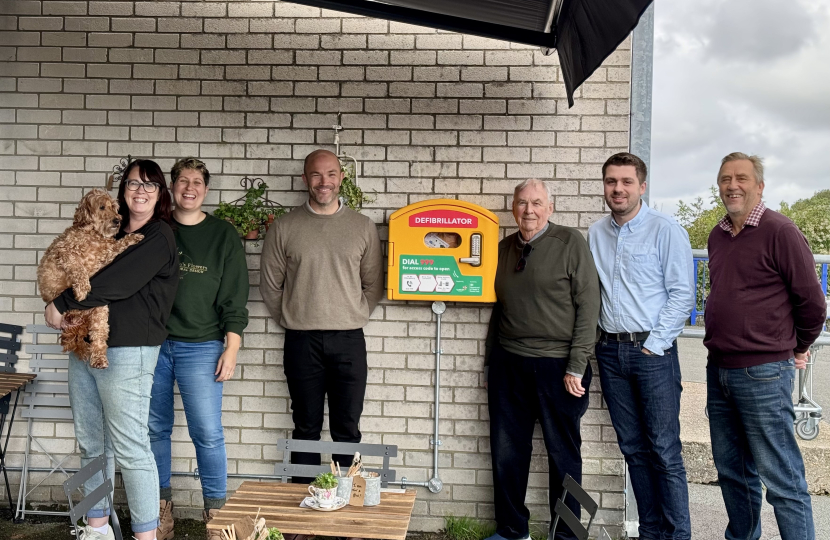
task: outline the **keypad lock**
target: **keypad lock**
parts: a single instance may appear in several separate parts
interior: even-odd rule
[[[459,258],[459,262],[472,265],[471,266],[477,267],[481,265],[482,235],[479,233],[473,233],[470,238],[470,257],[465,257]]]

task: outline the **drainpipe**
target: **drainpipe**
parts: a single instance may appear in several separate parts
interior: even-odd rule
[[[653,71],[654,11],[654,2],[644,12],[633,32],[631,58],[630,109],[630,128],[629,151],[642,159],[650,171]],[[625,506],[624,528],[629,538],[639,537],[639,515],[627,464],[625,468],[626,486],[624,494]],[[646,190],[642,198],[648,205],[650,198],[650,180],[646,185]]]
[[[633,33],[631,57],[630,112],[630,132],[629,151],[642,159],[650,171],[652,108],[653,62],[654,20],[654,2],[645,11]],[[648,181],[643,199],[648,203],[650,194],[650,183]]]

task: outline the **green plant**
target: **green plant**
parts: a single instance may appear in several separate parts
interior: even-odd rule
[[[356,175],[355,166],[351,164],[342,165],[342,170],[344,177],[340,189],[340,196],[344,198],[347,206],[353,210],[358,211],[362,208],[363,204],[374,202],[375,198],[366,195],[360,187],[355,182]]]
[[[336,487],[338,484],[338,480],[331,472],[319,474],[312,483],[312,486],[322,489],[330,489]]]
[[[448,540],[481,540],[490,536],[495,533],[495,526],[467,516],[458,517],[451,515],[446,515],[444,518],[445,523],[444,534]]]
[[[545,523],[531,523],[529,529],[530,527],[530,536],[531,540],[547,540],[549,532],[549,525]]]
[[[277,528],[273,527],[272,527],[268,529],[268,533],[267,540],[284,540],[284,536],[283,535]]]
[[[798,200],[790,206],[786,203],[781,203],[780,212],[790,218],[802,232],[807,239],[813,252],[820,254],[830,254],[830,189],[816,192],[811,198]]]
[[[252,187],[247,190],[243,199],[232,202],[221,202],[218,208],[213,213],[215,217],[229,221],[235,228],[239,234],[243,236],[256,229],[261,235],[266,224],[272,221],[271,216],[278,217],[286,212],[285,208],[268,206],[263,197],[268,186],[265,182],[260,182],[258,186]]]
[[[686,229],[689,235],[692,249],[706,249],[709,235],[718,222],[726,213],[726,209],[719,195],[717,187],[712,186],[710,190],[709,204],[715,205],[711,208],[706,208],[703,198],[699,197],[689,205],[680,200],[675,216],[680,224]]]

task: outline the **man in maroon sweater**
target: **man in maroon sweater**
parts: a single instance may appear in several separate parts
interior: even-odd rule
[[[767,488],[767,501],[773,506],[782,540],[814,540],[815,533],[802,456],[795,440],[792,395],[795,371],[806,366],[809,348],[820,333],[826,317],[826,302],[816,274],[814,259],[805,237],[787,217],[766,208],[761,200],[764,186],[762,161],[757,157],[735,152],[723,158],[717,181],[727,214],[711,232],[708,241],[711,290],[705,309],[706,336],[703,343],[709,349],[707,372],[707,399],[713,455],[729,519],[725,539],[759,539],[761,534],[760,515],[763,483]]]

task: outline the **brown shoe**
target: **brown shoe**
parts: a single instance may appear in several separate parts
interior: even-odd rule
[[[224,540],[221,531],[218,529],[206,529],[206,540]],[[212,509],[207,511],[203,511],[203,519],[207,525],[215,516],[219,509]]]
[[[172,515],[173,505],[173,501],[160,500],[159,519],[160,523],[156,534],[157,540],[172,540],[174,537],[174,521]]]

